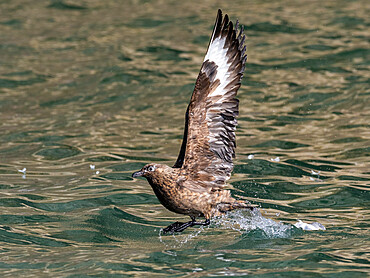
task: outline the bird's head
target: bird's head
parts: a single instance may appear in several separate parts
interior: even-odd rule
[[[139,177],[143,177],[150,178],[161,172],[162,172],[163,165],[152,163],[145,165],[141,170],[133,173],[132,176],[132,177],[136,178]]]
[[[177,171],[180,169],[175,169],[166,165],[160,164],[151,163],[146,165],[141,169],[142,170],[133,173],[131,176],[135,178],[140,177],[145,177],[152,186],[154,184],[158,186],[164,183],[167,183],[176,180],[178,177],[179,172]]]

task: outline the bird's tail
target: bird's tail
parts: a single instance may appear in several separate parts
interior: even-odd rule
[[[239,200],[235,200],[235,202],[225,203],[225,202],[217,204],[217,207],[220,212],[225,213],[225,212],[237,209],[242,209],[244,208],[252,210],[255,208],[251,204],[244,201]]]

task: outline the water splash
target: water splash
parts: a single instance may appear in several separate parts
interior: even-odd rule
[[[286,224],[279,222],[263,217],[259,209],[255,209],[252,211],[243,211],[241,210],[229,212],[223,216],[212,222],[222,229],[231,229],[239,232],[244,235],[251,233],[256,234],[263,238],[286,238],[291,236],[295,229],[292,225]]]
[[[166,237],[162,238],[163,233],[163,229],[160,229],[159,234],[159,238],[160,242],[164,244],[167,248],[177,248],[181,247],[192,239],[196,237],[202,232],[204,231],[204,227],[200,226],[199,228],[194,230],[189,234],[183,234],[185,233],[179,234],[172,234],[170,238]]]
[[[191,231],[191,233],[176,233],[169,236],[163,236],[163,230],[159,230],[159,236],[160,242],[164,244],[168,248],[178,248],[190,242],[194,238],[198,237],[200,234],[208,229],[230,229],[239,232],[243,237],[247,236],[256,239],[266,239],[289,238],[295,235],[300,234],[304,231],[313,230],[325,230],[325,227],[321,224],[317,222],[310,224],[298,220],[299,222],[293,225],[275,221],[264,217],[258,208],[256,208],[252,211],[248,210],[237,210],[229,212],[222,216],[211,220],[211,226],[205,227],[202,226]]]
[[[298,231],[298,228],[292,225],[274,221],[274,220],[263,217],[259,209],[255,208],[253,211],[247,210],[240,210],[229,212],[220,217],[211,220],[211,225],[206,228],[202,226],[191,231],[191,233],[177,233],[167,236],[163,236],[162,228],[159,232],[159,240],[168,248],[178,248],[188,243],[193,239],[197,237],[203,232],[209,229],[213,229],[217,228],[222,229],[230,229],[238,232],[244,236],[252,236],[257,239],[260,238],[266,239],[281,238],[286,238],[291,237],[294,232]]]
[[[22,173],[22,178],[25,179],[26,179],[26,173],[27,169],[25,168],[21,169],[19,169],[18,172]]]
[[[303,230],[314,230],[312,231],[319,230],[326,230],[326,229],[321,223],[315,222],[311,223],[311,224],[303,222],[304,221],[299,220],[298,221],[294,226]]]
[[[276,162],[280,162],[280,158],[278,157],[274,157],[276,158],[270,158],[270,160]]]

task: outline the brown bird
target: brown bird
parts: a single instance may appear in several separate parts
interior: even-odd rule
[[[133,177],[145,176],[162,205],[172,212],[191,216],[191,221],[183,223],[179,222],[174,223],[163,229],[163,233],[172,232],[180,232],[191,226],[198,225],[209,225],[212,217],[219,216],[228,211],[241,208],[254,209],[251,205],[243,201],[234,199],[228,190],[223,189],[233,169],[233,164],[232,160],[235,156],[235,132],[237,123],[238,107],[239,100],[235,98],[241,83],[247,57],[244,42],[243,26],[238,33],[238,20],[235,29],[227,14],[223,18],[221,10],[218,10],[216,21],[205,58],[196,81],[195,88],[186,112],[184,136],[180,152],[176,162],[173,167],[154,163],[144,166],[140,171],[133,173]],[[196,217],[205,217],[205,222],[197,222]]]

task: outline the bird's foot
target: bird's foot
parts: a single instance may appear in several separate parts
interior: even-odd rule
[[[163,232],[164,234],[168,233],[181,232],[183,231],[190,226],[191,226],[192,221],[188,222],[176,222],[163,229]]]
[[[210,220],[208,219],[207,218],[205,222],[196,222],[195,219],[192,219],[192,221],[186,222],[176,222],[163,229],[163,234],[170,233],[172,234],[176,232],[181,232],[185,230],[186,228],[191,227],[195,225],[200,225],[205,226],[210,224]]]

